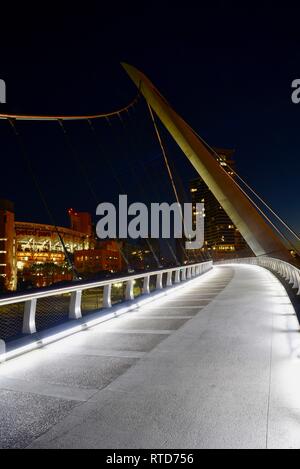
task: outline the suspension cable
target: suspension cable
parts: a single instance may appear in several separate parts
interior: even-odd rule
[[[163,267],[160,262],[160,261],[157,256],[153,247],[152,248],[152,244],[148,238],[145,238],[145,241],[152,254],[155,261],[158,269],[162,268]],[[142,186],[138,177],[136,177],[135,171],[132,165],[130,164],[129,163],[129,167],[133,176],[134,180],[136,180],[139,191],[142,196],[144,195],[144,190]],[[119,119],[122,125],[123,131],[124,132],[126,131],[125,124],[124,120],[122,119],[121,115],[119,115]],[[128,136],[129,136],[129,140],[130,150],[133,150],[133,143],[131,139],[131,134],[129,131]],[[122,141],[125,141],[124,137]]]
[[[77,162],[78,168],[82,174],[85,180],[93,199],[95,199],[97,204],[97,198],[96,194],[94,190],[88,174],[85,167],[80,160],[79,156],[74,145],[73,145],[69,134],[63,121],[58,119],[58,123],[64,135],[65,141],[66,142],[68,147],[71,154]]]
[[[87,121],[89,128],[93,135],[96,146],[96,147],[102,155],[102,151],[100,143],[97,135],[96,130],[91,120],[89,118]],[[124,252],[121,245],[121,241],[117,238],[116,241],[121,255],[123,259],[127,266],[128,271],[129,270],[133,270],[132,269],[127,257]],[[112,173],[113,177],[123,192],[124,192],[122,188],[122,184],[115,171],[113,165],[111,165],[110,161],[107,157],[106,159],[107,165],[108,165]],[[98,205],[98,202],[96,194],[94,190],[92,191],[93,195],[96,202]],[[108,124],[110,124],[109,119],[107,119]]]
[[[274,229],[286,242],[291,247],[297,251],[297,249],[293,244],[284,234],[272,221],[266,214],[254,201],[250,196],[225,169],[221,166],[222,170],[226,173],[235,184],[238,188],[247,198],[251,203],[268,222]],[[216,156],[217,156],[225,162],[225,159],[223,159],[215,152],[214,152]],[[228,165],[229,169],[231,169],[232,168]]]
[[[174,193],[178,204],[180,204],[179,198],[177,190],[168,160],[164,146],[157,126],[152,110],[148,102],[147,103],[147,104],[151,118],[155,131],[158,140],[164,159],[168,173]]]
[[[272,208],[239,174],[232,168],[224,158],[220,155],[205,141],[202,138],[194,129],[189,126],[190,129],[213,154],[215,158],[225,162],[228,167],[233,174],[251,191],[276,218],[276,219],[280,221],[285,228],[300,242],[300,237]],[[230,174],[221,166],[223,170],[227,173],[239,188],[241,187]],[[299,250],[293,246],[291,242],[290,243],[297,252]],[[251,202],[253,200],[248,197]]]
[[[171,169],[166,152],[161,136],[152,111],[151,107],[147,101],[147,104],[150,115],[155,131],[158,140],[163,156],[164,160],[167,170],[175,196],[177,203],[181,206],[179,197]],[[182,245],[181,246],[181,247],[184,253],[187,260],[188,260],[188,256],[185,249],[184,249]],[[194,250],[192,250],[192,254],[193,254],[195,260],[197,261],[196,256]],[[184,220],[183,215],[181,210],[181,215],[183,223],[184,225]]]
[[[151,190],[155,192],[158,197],[159,200],[161,198],[160,197],[156,182],[156,178],[150,178],[149,174],[147,170],[145,170],[146,163],[145,162],[142,164],[139,158],[136,162],[138,164],[145,175],[147,179],[150,184]],[[130,122],[134,122],[135,128],[135,135],[137,136],[139,145],[142,143],[140,135],[141,135],[141,127],[140,125],[141,119],[138,118],[136,114],[137,106],[136,106],[132,108],[134,118]],[[164,239],[173,258],[176,266],[179,266],[180,264],[176,255],[173,249],[168,240],[169,239]],[[161,152],[159,156],[158,154],[158,158],[161,158]],[[145,192],[144,188],[142,192]],[[129,110],[128,113],[129,115]]]
[[[18,141],[22,156],[28,169],[41,200],[48,215],[49,219],[55,230],[62,246],[65,256],[70,267],[73,273],[73,280],[79,280],[80,276],[76,270],[74,265],[66,248],[63,238],[60,233],[54,218],[38,180],[32,167],[31,162],[29,157],[23,140],[21,135],[16,126],[14,119],[9,118],[8,121]]]

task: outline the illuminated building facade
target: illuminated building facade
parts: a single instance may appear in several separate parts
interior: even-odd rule
[[[102,271],[119,272],[123,270],[123,265],[122,258],[119,246],[117,242],[113,240],[103,241],[97,243],[96,249],[78,250],[74,253],[74,264],[77,271],[82,274],[86,273],[91,274],[95,274]]]
[[[72,255],[75,251],[80,250],[89,249],[93,247],[94,241],[91,235],[91,227],[87,227],[85,232],[75,230],[63,227],[56,227],[51,225],[39,224],[27,222],[15,222],[15,229],[17,249],[16,255],[19,283],[31,281],[34,286],[40,287],[48,285],[59,281],[72,279],[72,273],[66,259],[62,244],[59,237],[58,232],[63,240],[67,251]]]
[[[0,290],[11,291],[16,290],[17,282],[16,248],[15,222],[14,207],[12,202],[6,200],[0,199]]]
[[[92,236],[92,225],[85,224],[80,225],[81,213],[77,214],[78,222],[78,226],[82,226],[85,231],[80,231],[63,227],[58,227],[36,223],[22,222],[15,222],[15,226],[17,250],[16,255],[19,284],[30,282],[33,286],[40,287],[46,286],[64,280],[71,280],[73,275],[67,261],[61,241],[59,237],[58,232],[63,240],[67,251],[72,255],[78,250],[85,250],[91,249],[94,245],[94,240]],[[86,221],[86,214],[84,213],[82,218]]]
[[[240,233],[203,180],[200,177],[190,182],[190,190],[191,198],[193,203],[204,203],[204,246],[202,250],[210,253],[211,257],[216,259],[225,257],[230,254],[233,255],[236,251],[240,251],[248,248]],[[233,156],[234,150],[215,149],[219,156],[220,165],[232,176],[234,175],[230,168],[234,169],[235,163]]]
[[[72,208],[68,209],[68,213],[70,220],[70,226],[73,231],[84,233],[89,236],[92,236],[92,223],[91,214],[87,212],[77,212]]]
[[[73,274],[62,245],[61,238],[76,269],[81,274],[87,275],[99,273],[104,271],[117,272],[124,270],[123,262],[118,243],[112,240],[106,241],[97,241],[95,237],[90,213],[84,212],[77,212],[72,209],[68,210],[71,228],[61,227],[56,227],[52,225],[15,221],[14,208],[10,201],[0,200],[0,288],[4,291],[12,291],[19,288],[47,286],[60,281],[72,280]]]

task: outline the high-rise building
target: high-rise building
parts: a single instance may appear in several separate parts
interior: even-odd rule
[[[68,210],[69,218],[70,216],[70,221],[71,229],[75,231],[85,233],[89,236],[93,235],[92,234],[92,223],[91,214],[87,212],[79,212],[75,211],[72,207]]]
[[[0,199],[0,289],[8,291],[16,290],[17,280],[16,249],[15,219],[14,212],[14,206],[12,202],[4,199]]]
[[[204,203],[204,244],[202,251],[210,253],[211,257],[215,259],[225,258],[228,254],[234,254],[236,251],[249,250],[246,243],[238,230],[226,213],[200,176],[190,182],[190,190],[191,198],[193,203]],[[232,170],[235,166],[235,162],[233,156],[235,150],[230,150],[215,148],[216,153],[219,155],[219,162],[230,175],[234,177]]]

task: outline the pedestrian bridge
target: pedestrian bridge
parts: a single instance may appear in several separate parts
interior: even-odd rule
[[[49,448],[300,448],[300,347],[299,326],[294,309],[282,284],[270,271],[257,265],[228,264],[215,266],[211,270],[184,283],[182,288],[105,322],[0,364],[0,447],[5,448],[14,447]]]

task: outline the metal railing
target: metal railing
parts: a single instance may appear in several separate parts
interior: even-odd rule
[[[264,267],[278,274],[291,285],[292,289],[297,290],[295,295],[300,295],[300,269],[285,261],[278,259],[270,257],[250,257],[248,258],[232,259],[215,263],[216,264],[231,264],[231,263],[256,265],[259,266]]]
[[[14,295],[0,299],[0,340],[7,342],[19,337],[32,335],[59,324],[66,323],[70,320],[77,320],[96,311],[105,311],[109,312],[114,304],[126,302],[133,303],[136,297],[151,298],[151,294],[156,293],[163,289],[170,288],[204,273],[212,268],[212,261],[207,262],[142,273],[136,273],[125,276],[98,281],[82,283],[74,283],[69,286],[45,288],[35,292]]]

